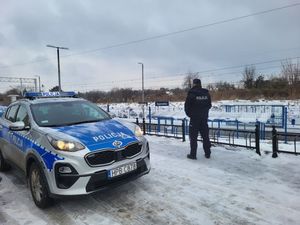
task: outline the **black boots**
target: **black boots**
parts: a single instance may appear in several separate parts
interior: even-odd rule
[[[187,158],[195,160],[197,159],[196,156],[192,156],[191,154],[187,154]]]
[[[192,156],[191,154],[187,154],[187,158],[194,160],[198,159],[197,158],[196,156]],[[210,154],[205,154],[205,158],[209,159],[210,158]]]
[[[205,154],[205,158],[209,159],[210,158],[210,154]]]

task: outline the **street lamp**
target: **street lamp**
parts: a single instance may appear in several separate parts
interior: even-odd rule
[[[145,100],[144,85],[144,64],[140,62],[137,63],[140,64],[141,64],[142,68],[142,97],[143,111],[143,119],[144,117],[144,108]]]
[[[34,76],[38,78],[39,88],[39,92],[41,92],[41,83],[40,76],[38,75],[36,75]]]
[[[69,50],[70,49],[65,47],[61,47],[50,45],[46,45],[46,47],[55,48],[57,49],[57,53],[58,69],[58,78],[59,88],[59,92],[61,92],[61,84],[60,69],[60,61],[59,50],[61,49],[65,50]]]

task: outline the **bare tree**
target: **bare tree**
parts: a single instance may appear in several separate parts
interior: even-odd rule
[[[255,66],[246,66],[243,73],[243,78],[244,88],[249,89],[253,88],[254,87],[254,83],[256,74],[256,70]]]
[[[188,72],[186,76],[184,78],[183,85],[182,85],[184,89],[190,89],[192,86],[193,79],[197,79],[198,78],[199,80],[199,72]]]
[[[215,88],[220,91],[229,90],[234,90],[235,88],[234,84],[232,84],[228,82],[224,82],[220,81],[221,82],[217,82],[215,85]]]
[[[291,61],[287,61],[282,63],[282,74],[284,78],[288,81],[289,85],[293,85],[299,82],[300,80],[300,68],[299,63],[295,64],[294,65]]]
[[[290,95],[292,97],[296,95],[299,91],[300,85],[300,67],[299,63],[293,64],[292,61],[288,60],[282,63],[282,70],[281,72],[284,79],[288,82]]]

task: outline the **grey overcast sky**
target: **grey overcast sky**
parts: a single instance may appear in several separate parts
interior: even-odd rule
[[[300,2],[295,0],[223,0],[115,0],[109,1],[95,0],[0,0],[0,77],[34,77],[39,74],[46,91],[57,84],[57,71],[56,50],[45,46],[48,44],[67,47],[71,50],[61,50],[61,63],[62,89],[82,91],[93,90],[109,90],[114,87],[141,89],[141,66],[137,62],[143,62],[145,66],[145,88],[167,87],[172,88],[181,85],[185,73],[199,71],[203,83],[210,83],[220,81],[236,82],[242,79],[241,68],[213,71],[214,69],[289,58],[295,58],[300,56],[300,5],[293,7],[217,25],[207,27],[161,38],[103,50],[90,51],[110,46],[186,29],[228,19]],[[280,71],[280,61],[256,65],[257,71],[262,73],[275,74]],[[13,83],[1,83],[0,93],[19,84]],[[292,61],[297,63],[297,58]]]

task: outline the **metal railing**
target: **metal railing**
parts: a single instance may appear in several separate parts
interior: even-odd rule
[[[256,125],[255,131],[248,131],[244,130],[242,131],[238,131],[240,135],[236,135],[237,131],[229,129],[214,128],[210,128],[210,137],[211,143],[226,145],[237,147],[242,147],[250,149],[255,149],[257,154],[261,155],[260,150],[260,136],[259,125]],[[184,120],[182,120],[182,125],[159,125],[160,127],[158,129],[158,124],[150,124],[145,122],[145,119],[141,124],[137,118],[135,123],[141,127],[142,127],[143,133],[149,135],[168,137],[180,139],[184,142],[186,141],[186,125]],[[244,139],[244,142],[240,141]],[[201,141],[201,139],[198,140]]]
[[[254,130],[239,130],[219,128],[210,128],[209,132],[211,143],[223,145],[227,145],[237,147],[241,147],[249,149],[255,149],[257,154],[261,155],[260,125],[256,124]],[[278,153],[286,153],[298,155],[300,153],[297,148],[297,144],[300,144],[300,134],[295,133],[277,132],[276,128],[274,125],[271,132],[272,148],[272,157],[274,158],[278,157]],[[146,123],[144,118],[141,124],[138,119],[136,119],[136,124],[142,128],[144,134],[181,139],[184,143],[186,140],[186,121],[182,120],[182,125],[166,124],[156,124]],[[288,151],[284,149],[279,149],[279,143],[280,141],[285,143],[286,140],[293,143],[294,147],[294,151]],[[199,141],[203,141],[200,138]]]
[[[278,153],[285,153],[299,155],[300,153],[297,148],[297,144],[300,143],[300,135],[299,133],[295,133],[277,132],[275,126],[273,126],[272,131],[272,153],[273,151],[272,157],[274,158],[278,157]],[[293,151],[288,151],[284,149],[280,149],[279,146],[279,141],[281,141],[285,143],[288,141],[293,143]]]

